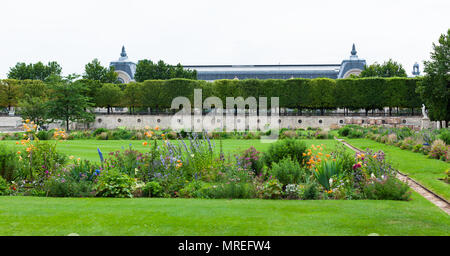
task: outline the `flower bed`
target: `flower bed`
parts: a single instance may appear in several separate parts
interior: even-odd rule
[[[370,152],[366,155],[351,155],[340,145],[332,152],[327,151],[323,144],[313,145],[309,148],[300,139],[284,139],[272,144],[267,152],[262,153],[252,147],[238,154],[232,155],[223,153],[221,140],[211,138],[206,134],[190,134],[187,141],[180,138],[177,142],[169,140],[169,132],[156,128],[143,130],[143,135],[146,139],[143,145],[148,149],[142,152],[133,149],[131,144],[126,148],[105,154],[98,149],[100,163],[63,156],[54,150],[59,140],[69,137],[63,130],[55,131],[51,141],[42,141],[38,138],[35,125],[24,123],[25,137],[18,144],[23,146],[24,150],[13,153],[4,148],[0,150],[0,173],[3,177],[0,181],[0,194],[19,195],[83,197],[91,196],[106,197],[176,197],[199,198],[252,198],[275,199],[380,199],[409,200],[408,187],[394,178],[395,170],[386,162],[383,152],[374,153]]]
[[[360,138],[365,137],[374,140],[378,142],[396,146],[402,149],[420,153],[427,155],[431,158],[449,162],[450,160],[450,129],[446,128],[435,130],[426,130],[416,131],[405,127],[405,128],[363,127],[352,125],[341,128],[338,132],[340,136],[351,138]]]

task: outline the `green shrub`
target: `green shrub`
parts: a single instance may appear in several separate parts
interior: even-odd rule
[[[436,159],[440,159],[443,157],[445,157],[448,149],[444,141],[439,139],[437,140],[435,140],[431,146],[431,151],[430,149],[429,155],[430,157]]]
[[[346,126],[341,128],[338,131],[339,136],[343,137],[347,137],[349,134],[351,130],[351,128]]]
[[[364,135],[363,131],[354,129],[352,129],[349,134],[348,137],[351,138],[363,138],[364,136]]]
[[[294,161],[296,161],[302,164],[302,163],[305,158],[302,154],[306,152],[307,148],[306,144],[302,141],[290,139],[285,140],[277,141],[270,146],[268,150],[264,155],[264,160],[266,165],[270,167],[272,163],[276,163],[280,162],[283,158],[289,158]]]
[[[443,140],[447,145],[450,145],[450,129],[442,129],[440,135],[439,134],[439,139]]]
[[[43,191],[45,192],[44,195],[55,197],[91,197],[95,195],[93,182],[85,180],[75,180],[65,177],[53,177],[45,181]]]
[[[132,138],[133,136],[133,132],[127,129],[123,129],[122,128],[112,131],[112,135],[110,139],[117,140],[128,140]]]
[[[280,199],[282,196],[283,192],[282,185],[278,180],[274,178],[270,178],[269,180],[258,186],[257,190],[260,198],[269,199]]]
[[[92,136],[95,136],[100,135],[100,134],[105,132],[106,133],[109,131],[105,128],[97,128],[92,134]]]
[[[181,196],[179,197],[194,198],[198,198],[202,197],[200,191],[200,190],[204,185],[205,183],[199,180],[194,180],[181,189],[179,195]]]
[[[307,184],[300,195],[300,198],[304,200],[314,200],[319,198],[319,192],[318,185],[315,183],[309,183],[311,184]]]
[[[103,132],[99,134],[96,136],[97,141],[98,140],[108,140],[108,132]]]
[[[367,184],[364,188],[364,194],[367,199],[380,200],[409,200],[411,195],[408,185],[405,184],[393,177],[388,176],[384,179],[371,179],[371,183]]]
[[[223,198],[232,198],[236,199],[243,198],[251,198],[255,197],[255,189],[253,184],[244,182],[226,182],[228,183],[223,183],[215,185],[210,184],[202,186],[199,191],[197,195],[198,197],[207,198],[214,198],[218,199]]]
[[[143,196],[148,197],[163,197],[163,189],[161,185],[157,182],[156,181],[152,181],[147,183],[146,183],[142,189],[143,195]]]
[[[8,195],[9,193],[9,189],[8,184],[6,180],[0,176],[0,196],[4,195]]]
[[[423,145],[421,144],[416,144],[413,148],[413,152],[421,152],[423,147]]]
[[[8,181],[12,181],[15,177],[16,176],[15,172],[17,168],[17,164],[16,153],[2,145],[0,145],[0,177],[2,177]]]
[[[329,132],[323,131],[319,131],[315,134],[315,138],[318,139],[329,139],[331,135],[331,139],[332,138],[334,137],[330,134],[327,133]]]
[[[133,197],[132,192],[132,187],[134,184],[134,179],[130,178],[128,175],[120,173],[116,170],[110,170],[105,172],[99,177],[97,185],[97,196],[106,197]]]
[[[280,181],[283,185],[292,184],[306,183],[308,178],[309,173],[306,169],[302,168],[300,164],[288,158],[286,158],[277,163],[273,163],[271,168],[269,174]]]
[[[282,139],[289,138],[287,139],[297,138],[298,136],[296,132],[292,130],[288,130],[286,131],[281,132],[280,130],[280,135],[281,133],[280,139]]]
[[[38,132],[36,136],[37,136],[39,140],[50,140],[53,136],[53,132],[51,131],[46,131],[42,130]]]

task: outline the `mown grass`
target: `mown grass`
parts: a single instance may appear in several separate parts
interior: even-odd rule
[[[359,201],[331,200],[304,201],[298,200],[256,200],[168,199],[146,198],[125,199],[111,198],[56,198],[34,197],[0,197],[0,235],[65,235],[76,233],[83,236],[98,235],[277,235],[359,235],[364,236],[374,233],[381,235],[450,235],[450,217],[418,194],[413,193],[413,200],[408,202],[398,201],[377,201],[363,200]]]
[[[434,159],[431,159],[421,153],[417,153],[407,150],[403,150],[398,147],[384,144],[368,139],[346,139],[350,144],[363,150],[369,148],[376,151],[381,150],[385,152],[387,159],[393,163],[393,166],[401,172],[408,175],[429,189],[445,198],[445,199],[450,200],[450,185],[438,179],[445,177],[445,171],[450,168],[450,163]]]

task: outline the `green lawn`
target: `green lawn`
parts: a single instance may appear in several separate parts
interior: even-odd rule
[[[146,148],[141,144],[145,141],[131,140],[69,140],[65,141],[58,141],[57,150],[68,155],[72,155],[76,158],[89,159],[87,160],[99,161],[99,156],[97,150],[98,147],[106,157],[107,153],[121,149],[123,147],[127,149],[131,143],[133,148],[142,151],[148,150],[148,145]],[[222,140],[223,144],[223,149],[225,153],[233,153],[241,151],[253,146],[260,151],[264,151],[268,149],[271,143],[262,143],[261,140],[250,140],[226,139]],[[334,140],[304,140],[309,147],[312,144],[317,145],[324,144],[326,147],[326,152],[334,148],[337,142]],[[0,145],[3,144],[16,148],[17,150],[21,149],[23,151],[23,145],[15,145],[16,141],[5,141],[0,141]],[[215,140],[216,147],[216,151],[218,154],[220,149],[218,140]],[[173,143],[178,143],[175,139]],[[54,143],[56,141],[50,141]]]
[[[311,201],[289,200],[228,200],[172,199],[139,198],[133,199],[95,198],[56,198],[34,197],[0,197],[0,235],[67,235],[71,233],[82,235],[360,235],[365,236],[372,233],[383,235],[450,235],[450,217],[435,206],[414,192],[413,200],[408,202],[398,201],[368,201],[323,200]]]
[[[429,189],[445,198],[445,199],[450,200],[450,185],[438,179],[444,177],[444,171],[450,168],[450,164],[439,160],[431,159],[421,153],[417,153],[407,150],[403,150],[398,147],[384,144],[368,139],[346,139],[350,144],[363,150],[369,148],[376,151],[381,150],[385,152],[387,157],[399,171],[408,175]]]

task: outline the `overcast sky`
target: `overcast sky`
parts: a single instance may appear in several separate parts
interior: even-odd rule
[[[170,64],[281,64],[336,64],[349,57],[352,43],[356,44],[358,55],[370,64],[376,61],[380,63],[391,58],[402,63],[409,75],[416,60],[423,67],[422,61],[428,59],[433,43],[450,27],[450,0],[384,0],[370,1],[344,0],[284,1],[204,0],[155,1],[125,0],[76,0],[1,0],[0,5],[0,78],[5,78],[9,68],[18,62],[57,61],[63,68],[63,74],[83,73],[85,64],[97,57],[103,65],[109,65],[110,61],[118,59],[122,45],[125,45],[129,58],[135,61],[142,59],[163,60]]]

